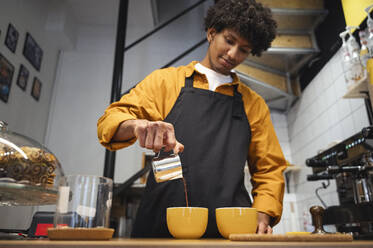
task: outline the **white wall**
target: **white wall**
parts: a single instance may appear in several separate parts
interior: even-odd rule
[[[50,42],[49,33],[45,31],[48,9],[48,4],[41,0],[26,1],[16,0],[2,0],[0,11],[0,28],[1,32],[0,39],[0,53],[6,57],[15,67],[8,103],[0,102],[0,119],[5,120],[9,125],[9,129],[26,135],[38,141],[43,143],[46,129],[49,111],[49,107],[54,80],[58,51],[54,43]],[[22,54],[26,32],[29,32],[43,50],[43,56],[40,73],[37,71]],[[15,55],[4,45],[4,43],[9,22],[13,24],[19,33],[19,37]],[[23,91],[16,85],[20,64],[24,64],[30,73],[26,90],[27,91]],[[30,96],[33,79],[36,75],[41,80],[42,84],[41,96],[38,102]]]
[[[292,161],[292,156],[288,131],[288,124],[287,115],[284,113],[275,112],[271,112],[271,116],[272,122],[274,126],[276,134],[285,157],[289,162]]]
[[[285,187],[285,192],[283,204],[283,209],[284,209],[281,221],[275,226],[273,231],[277,234],[282,233],[289,231],[293,228],[297,228],[297,220],[296,197],[294,194],[288,194]],[[288,131],[288,125],[287,114],[272,111],[271,114],[272,123],[273,123],[277,137],[280,143],[280,145],[286,160],[292,163],[292,152],[290,146],[290,141]]]
[[[154,70],[162,67],[189,48],[193,46],[206,36],[203,27],[203,18],[208,6],[212,5],[213,1],[207,1],[205,3],[178,19],[174,22],[151,36],[126,52],[125,56],[124,75],[122,90],[130,88]],[[131,21],[131,15],[129,21],[126,45],[129,45],[154,27],[150,26],[153,20],[151,14],[144,13],[139,21],[134,15],[133,19],[138,21]],[[206,45],[204,47],[195,51],[173,65],[176,66],[186,64],[193,60],[198,60],[204,57],[206,50]],[[130,8],[130,13],[135,12],[136,8],[132,11]],[[142,23],[147,20],[144,27]]]
[[[1,0],[0,17],[0,53],[8,59],[15,67],[8,103],[0,102],[0,119],[8,122],[10,130],[23,134],[44,144],[48,121],[49,110],[54,83],[56,67],[59,49],[64,44],[57,39],[66,36],[63,34],[57,38],[53,36],[54,27],[46,31],[46,27],[51,23],[48,14],[53,4],[52,1],[38,0]],[[30,223],[30,216],[33,211],[33,207],[0,207],[0,228],[28,228]],[[28,31],[43,50],[43,57],[40,71],[37,71],[22,54],[26,33]],[[4,42],[9,22],[13,24],[19,33],[19,37],[15,54],[10,51],[4,44]],[[30,72],[26,89],[26,92],[16,85],[20,64],[23,64]],[[41,93],[39,101],[34,100],[30,94],[34,77],[40,78],[42,84]]]
[[[297,104],[291,109],[288,115],[289,134],[292,157],[292,163],[303,166],[299,173],[295,173],[291,179],[291,192],[296,194],[298,209],[298,219],[300,227],[306,230],[307,223],[310,224],[309,208],[313,205],[322,205],[316,197],[314,192],[317,187],[321,186],[322,181],[310,182],[306,181],[306,176],[312,173],[311,169],[305,166],[305,160],[316,155],[319,150],[324,149],[331,143],[335,141],[341,141],[351,136],[359,131],[364,127],[369,125],[366,109],[363,99],[343,99],[342,97],[346,92],[346,85],[342,70],[339,50],[321,71],[306,88]],[[328,206],[338,204],[338,197],[336,191],[335,180],[331,180],[331,186],[326,190],[321,190],[320,194],[322,198]]]

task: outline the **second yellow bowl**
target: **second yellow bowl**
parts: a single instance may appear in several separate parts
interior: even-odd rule
[[[228,239],[230,234],[256,233],[257,225],[257,211],[255,208],[243,207],[230,207],[226,208],[216,208],[216,221],[219,232],[224,238]]]

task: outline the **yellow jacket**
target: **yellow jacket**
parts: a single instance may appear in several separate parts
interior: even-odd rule
[[[284,191],[284,186],[283,171],[286,167],[286,163],[271,121],[269,109],[263,99],[256,93],[240,81],[236,75],[232,73],[233,82],[219,86],[215,91],[227,95],[233,95],[233,89],[232,85],[238,84],[238,91],[241,93],[245,111],[250,124],[252,136],[250,145],[248,162],[253,189],[252,194],[254,200],[253,205],[258,211],[263,212],[275,218],[275,224],[279,221],[282,213],[282,203]],[[194,70],[194,65],[199,62],[194,61],[189,64],[190,65],[157,70],[149,75],[127,94],[121,97],[120,101],[112,103],[106,110],[104,114],[98,121],[98,137],[101,144],[110,150],[117,150],[129,146],[135,142],[136,138],[123,142],[110,142],[119,125],[124,121],[131,119],[145,119],[155,121],[164,120],[173,106],[178,96],[181,89],[185,83],[185,78],[191,76]],[[194,78],[194,87],[208,90],[208,82],[206,76],[196,71]]]

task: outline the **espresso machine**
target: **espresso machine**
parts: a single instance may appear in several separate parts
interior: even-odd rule
[[[312,168],[312,174],[307,176],[307,181],[326,180],[336,180],[337,190],[340,205],[326,207],[323,219],[323,225],[335,225],[338,232],[349,232],[353,233],[355,239],[373,239],[373,126],[368,126],[349,138],[306,160],[306,165]]]

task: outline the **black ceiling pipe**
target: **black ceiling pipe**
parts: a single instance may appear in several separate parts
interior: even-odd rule
[[[121,89],[123,74],[124,57],[124,53],[126,34],[127,23],[128,11],[128,0],[120,0],[119,5],[116,39],[115,53],[113,75],[110,103],[114,102],[119,100],[121,96]],[[114,178],[115,164],[115,158],[116,153],[112,151],[106,150],[105,155],[104,173],[103,174],[104,176],[112,179]]]

